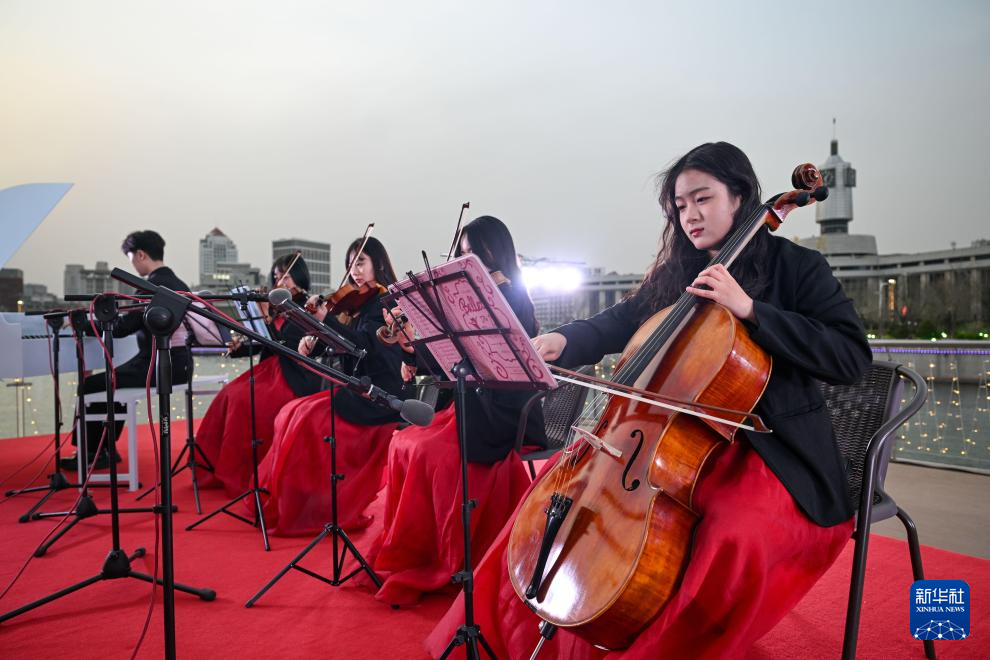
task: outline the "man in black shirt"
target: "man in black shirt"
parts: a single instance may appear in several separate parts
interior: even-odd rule
[[[124,239],[121,248],[137,273],[152,283],[177,291],[188,291],[189,287],[163,262],[165,240],[156,232],[149,230],[132,232]],[[120,337],[136,334],[139,352],[133,359],[115,367],[116,388],[144,387],[151,364],[151,351],[154,338],[144,327],[142,309],[119,315],[113,330],[113,337]],[[86,432],[88,456],[87,465],[96,460],[96,469],[103,469],[109,466],[109,456],[106,450],[108,442],[104,440],[104,450],[96,457],[96,450],[103,432],[104,422],[87,422]],[[173,383],[180,384],[188,381],[190,361],[187,349],[182,346],[171,349]],[[105,376],[103,372],[85,377],[83,389],[86,394],[106,391]],[[106,402],[87,404],[86,414],[106,414]],[[67,469],[74,469],[78,457],[72,455],[62,459],[62,466]],[[120,420],[125,410],[119,403],[116,410],[116,419]],[[115,438],[119,436],[123,425],[121,421],[116,421]],[[157,375],[153,371],[151,383],[154,388]]]

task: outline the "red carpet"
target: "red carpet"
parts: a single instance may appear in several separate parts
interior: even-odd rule
[[[242,605],[308,543],[309,538],[272,538],[272,552],[264,552],[259,531],[228,516],[214,518],[190,533],[183,528],[197,519],[187,470],[175,480],[175,499],[181,510],[175,515],[175,573],[177,581],[217,591],[217,600],[209,603],[182,593],[176,593],[176,621],[179,657],[264,658],[295,657],[368,658],[426,658],[420,643],[450,603],[450,596],[433,596],[415,608],[393,611],[373,599],[369,589],[349,584],[336,589],[296,571],[288,573],[250,610]],[[150,585],[132,578],[101,582],[0,624],[0,658],[48,658],[61,655],[80,658],[129,657],[143,627],[151,591]],[[908,633],[907,598],[911,577],[906,547],[902,542],[873,536],[859,649],[860,658],[924,658],[920,645]],[[851,558],[851,544],[834,568],[781,624],[759,643],[749,657],[754,658],[831,658],[839,656]],[[33,559],[16,585],[0,602],[0,613],[8,611],[98,573],[111,544],[110,517],[103,515],[81,521],[42,558]],[[988,657],[983,641],[989,626],[990,562],[925,547],[927,578],[967,580],[972,592],[971,639],[935,644],[942,658]],[[55,523],[54,519],[20,524],[16,520],[38,498],[24,495],[0,503],[0,592]],[[0,440],[0,480],[3,490],[21,486],[40,469],[40,462],[8,480],[9,475],[41,450],[48,437]],[[150,555],[134,562],[135,569],[153,573],[154,522],[149,514],[126,514],[121,517],[122,547],[129,552],[143,545]],[[161,589],[140,658],[160,658],[163,651]],[[324,575],[329,574],[330,541],[324,541],[303,564]],[[146,427],[142,429],[142,482],[153,483],[154,470]],[[203,512],[211,511],[227,501],[220,490],[203,491]],[[64,509],[74,501],[70,490],[54,496],[44,510]],[[380,522],[352,538],[363,552],[379,529]],[[106,488],[95,491],[98,507],[110,504]],[[122,506],[134,506],[134,495],[123,491]],[[372,507],[380,521],[380,500]],[[183,441],[176,439],[176,454]]]

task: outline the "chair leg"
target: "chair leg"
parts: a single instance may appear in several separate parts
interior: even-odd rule
[[[526,461],[531,478],[534,482],[536,478],[536,474],[533,461]]]
[[[854,556],[852,569],[843,643],[842,660],[855,660],[864,587],[866,562],[870,526],[868,520],[865,525],[858,526],[853,535],[854,547]]]
[[[897,509],[897,516],[904,526],[907,536],[914,581],[925,580],[919,539],[915,523],[907,513],[899,507]],[[923,640],[926,657],[932,660],[936,659],[934,644],[933,640]]]

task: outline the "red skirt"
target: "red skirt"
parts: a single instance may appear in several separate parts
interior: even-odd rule
[[[207,410],[196,435],[196,442],[216,470],[212,475],[206,470],[201,472],[200,484],[205,487],[223,487],[231,497],[239,495],[251,487],[253,479],[251,439],[251,417],[249,373],[245,372],[222,388]],[[262,442],[258,448],[259,462],[269,450],[274,432],[274,420],[280,409],[296,396],[284,379],[277,357],[263,359],[254,369],[255,383],[255,420],[257,437]]]
[[[317,533],[331,519],[330,446],[324,439],[330,432],[329,391],[324,391],[292,401],[276,416],[274,440],[271,449],[259,469],[261,487],[269,491],[270,496],[264,508],[265,520],[273,534],[286,536]],[[390,440],[398,423],[391,423],[375,426],[365,426],[352,423],[337,415],[335,420],[336,460],[337,472],[345,477],[337,482],[338,525],[347,531],[368,527],[373,518],[362,514],[384,486],[383,478]]]
[[[452,407],[437,414],[430,427],[409,426],[393,435],[388,460],[384,530],[369,554],[375,570],[385,581],[375,597],[386,603],[403,605],[417,602],[423,593],[442,589],[451,584],[451,576],[463,568],[462,486],[456,422]],[[527,488],[530,480],[518,455],[513,451],[503,460],[492,465],[468,464],[469,496],[479,502],[471,517],[472,562],[479,561],[507,521]]]
[[[609,658],[739,658],[792,609],[834,562],[852,533],[852,520],[826,529],[806,518],[779,480],[744,439],[723,450],[697,484],[694,504],[703,517],[697,526],[690,562],[678,590],[659,616],[626,651],[609,653]],[[529,657],[539,639],[538,619],[515,593],[509,581],[505,555],[510,525],[506,526],[475,572],[475,616],[483,635],[499,657]],[[563,629],[540,650],[540,660],[602,658],[606,653]],[[457,600],[425,642],[428,651],[437,658],[464,618],[462,597]]]

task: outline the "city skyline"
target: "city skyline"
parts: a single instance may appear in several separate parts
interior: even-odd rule
[[[835,116],[841,153],[859,172],[855,214],[850,233],[875,235],[883,254],[967,246],[988,236],[986,212],[977,200],[982,183],[982,155],[990,145],[981,110],[990,98],[990,83],[982,72],[990,58],[990,8],[977,2],[899,3],[895,22],[884,9],[843,0],[801,15],[788,2],[721,8],[710,16],[686,3],[633,3],[620,9],[588,3],[471,7],[442,3],[420,6],[347,7],[313,3],[211,3],[209,11],[186,1],[163,6],[109,1],[83,7],[69,2],[33,3],[14,0],[0,7],[0,58],[17,64],[0,70],[6,101],[0,109],[0,188],[33,181],[72,181],[76,186],[6,266],[23,270],[25,279],[60,291],[63,263],[128,265],[118,247],[123,236],[135,229],[156,229],[166,237],[166,261],[186,279],[196,279],[198,238],[215,225],[236,238],[241,260],[268,269],[270,241],[290,234],[332,244],[336,280],[344,247],[372,220],[400,272],[421,267],[420,250],[439,255],[447,250],[461,202],[471,201],[468,219],[488,212],[507,221],[521,254],[576,261],[618,272],[643,272],[655,252],[661,225],[651,176],[699,142],[722,138],[740,145],[752,159],[767,196],[786,188],[789,173],[799,161],[825,162]],[[789,238],[817,234],[813,211],[794,213],[780,232]]]

